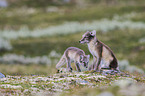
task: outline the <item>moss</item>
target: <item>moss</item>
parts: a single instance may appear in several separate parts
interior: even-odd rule
[[[141,83],[145,83],[145,78],[134,78],[137,82]]]
[[[130,77],[121,76],[117,75],[107,75],[106,78],[95,78],[87,79],[87,77],[93,76],[97,76],[97,74],[85,74],[89,76],[84,76],[80,75],[79,77],[75,75],[79,74],[79,73],[60,73],[53,75],[50,76],[51,78],[48,77],[48,79],[55,79],[55,81],[53,80],[45,81],[44,79],[43,81],[38,77],[45,78],[47,77],[42,75],[42,76],[37,77],[39,76],[21,76],[21,78],[18,77],[20,76],[12,76],[5,82],[1,82],[0,85],[3,84],[8,84],[17,86],[18,85],[22,86],[22,88],[20,89],[15,89],[5,88],[1,87],[0,91],[1,93],[5,92],[6,93],[16,94],[14,93],[25,94],[32,95],[32,91],[38,93],[36,92],[45,91],[47,90],[49,92],[55,93],[57,92],[57,88],[63,91],[64,92],[60,92],[60,95],[64,94],[63,95],[63,96],[74,95],[84,96],[84,94],[89,95],[93,96],[99,94],[103,92],[109,92],[115,95],[117,95],[120,91],[121,90],[119,86],[115,86],[113,85],[114,81],[127,78],[132,78],[138,82],[135,84],[144,84],[144,76],[143,78],[142,74],[130,74],[129,73]],[[72,79],[73,80],[69,80],[63,79],[65,80],[59,80],[61,75],[64,75],[69,78],[70,76],[76,78],[83,80],[85,80],[89,82],[90,83],[85,84],[81,84],[79,81]],[[33,84],[31,83],[31,79],[34,83],[34,81],[37,83]],[[24,82],[21,82],[23,78]],[[38,79],[39,82],[38,83],[36,79]],[[36,88],[34,91],[33,88]],[[122,96],[121,94],[118,96]],[[125,73],[127,73],[126,71]],[[129,87],[131,87],[130,85]],[[140,90],[142,90],[141,88]],[[3,89],[3,92],[2,91]]]

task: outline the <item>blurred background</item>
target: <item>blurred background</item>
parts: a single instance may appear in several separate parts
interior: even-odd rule
[[[145,70],[145,0],[0,0],[0,72],[6,75],[48,75],[56,72],[55,66],[59,60],[66,48],[71,46],[78,47],[84,50],[86,54],[90,54],[86,44],[79,44],[78,42],[81,38],[84,33],[88,30],[97,30],[97,35],[98,39],[102,41],[112,49],[116,56],[119,61],[120,70],[125,71],[133,72],[137,72],[143,74]]]

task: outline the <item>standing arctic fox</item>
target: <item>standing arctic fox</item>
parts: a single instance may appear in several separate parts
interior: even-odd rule
[[[74,47],[70,47],[66,49],[63,55],[60,60],[57,64],[56,67],[57,69],[64,65],[66,62],[67,64],[68,71],[72,72],[73,68],[72,70],[71,64],[71,60],[72,61],[75,63],[77,71],[80,72],[81,72],[80,65],[81,64],[85,67],[87,68],[88,66],[89,59],[90,55],[85,55],[85,52],[82,50],[78,48]]]
[[[87,43],[88,47],[88,48],[90,52],[93,56],[93,63],[89,68],[89,70],[100,71],[101,68],[117,70],[119,71],[118,63],[116,58],[114,54],[110,48],[106,45],[97,39],[96,35],[96,31],[94,30],[91,32],[87,31],[82,37],[82,38],[79,42],[82,44]]]

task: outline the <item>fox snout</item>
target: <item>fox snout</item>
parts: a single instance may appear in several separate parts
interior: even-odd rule
[[[89,41],[85,40],[80,40],[79,43],[84,44],[85,43],[89,43]]]
[[[88,68],[88,64],[86,63],[84,63],[84,67],[87,68]]]
[[[81,40],[78,42],[81,43]]]
[[[85,41],[81,39],[81,40],[78,42],[82,44],[87,43]]]

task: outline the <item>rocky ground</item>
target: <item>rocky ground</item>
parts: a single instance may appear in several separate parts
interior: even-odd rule
[[[118,94],[118,96],[145,96],[145,76],[141,76],[143,77],[128,74],[124,73],[115,73],[107,71],[103,71],[102,73],[93,73],[86,71],[84,72],[74,72],[70,73],[68,72],[58,73],[48,76],[35,76],[37,75],[29,76],[8,76],[7,74],[6,78],[1,78],[0,81],[0,95],[20,95],[49,96],[49,95],[60,96],[69,95],[74,96],[85,96],[93,96],[97,95],[98,96],[106,96],[105,93],[108,96],[114,96]]]

